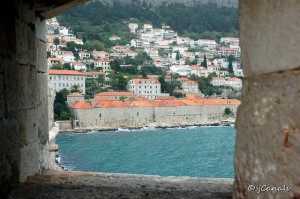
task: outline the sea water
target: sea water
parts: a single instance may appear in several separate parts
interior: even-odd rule
[[[189,127],[187,128],[153,129],[144,128],[139,130],[121,129],[117,131],[97,131],[85,133],[62,133],[57,136],[56,141],[59,146],[59,153],[60,163],[65,169],[72,170],[95,172],[124,173],[169,176],[184,176],[197,177],[220,178],[234,178],[233,163],[235,143],[235,131],[234,127]]]

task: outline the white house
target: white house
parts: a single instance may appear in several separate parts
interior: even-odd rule
[[[225,86],[226,84],[225,78],[223,77],[212,77],[211,84],[214,86]]]
[[[90,53],[83,51],[81,51],[77,54],[79,54],[79,58],[82,59],[89,59],[90,57]]]
[[[188,93],[195,93],[193,94],[199,93],[199,89],[198,84],[196,81],[192,81],[190,80],[188,81],[184,81],[182,84],[182,90]]]
[[[206,47],[210,49],[216,49],[218,44],[217,44],[215,40],[201,39],[200,39],[195,42],[195,43],[201,47]]]
[[[132,79],[128,82],[127,86],[127,90],[140,97],[144,97],[150,100],[153,100],[162,95],[161,92],[161,86],[160,82],[156,79]]]
[[[121,40],[121,37],[114,35],[113,37],[112,35],[109,39],[110,41],[114,41]]]
[[[171,71],[175,73],[179,73],[177,74],[184,76],[189,76],[191,72],[191,67],[188,65],[172,65],[170,68]]]
[[[112,46],[111,49],[115,52],[123,52],[124,50],[124,46],[118,45],[114,45],[116,46]]]
[[[146,48],[145,51],[152,59],[155,59],[159,57],[158,49],[152,48]]]
[[[73,70],[80,71],[86,71],[87,68],[85,64],[81,62],[72,62],[70,65],[75,69]]]
[[[136,30],[138,29],[138,24],[136,23],[129,23],[130,32],[134,34],[136,34]]]
[[[193,75],[201,77],[208,77],[208,73],[209,75],[207,68],[200,66],[196,65],[192,65],[191,68],[191,75]]]
[[[182,54],[186,51],[188,51],[188,47],[179,46],[175,46],[173,49],[173,52],[177,52],[177,51],[181,54]]]
[[[72,52],[73,51],[63,51],[59,50],[55,52],[55,55],[57,58],[61,58],[65,60],[64,61],[65,63],[74,62],[75,58]]]
[[[230,75],[228,74],[230,73],[226,70],[217,70],[216,73],[218,76],[218,77],[222,77]]]
[[[210,65],[207,66],[208,73],[213,73],[219,70],[220,70],[220,66]]]
[[[234,77],[231,78],[226,81],[226,85],[236,89],[241,89],[242,87],[242,80],[238,78]]]
[[[102,71],[106,73],[107,72],[111,72],[111,68],[110,63],[114,60],[108,59],[100,58],[102,59],[98,59],[98,60],[94,62],[95,69],[96,68],[102,67]]]
[[[184,52],[183,51],[182,56],[183,58],[187,59],[187,58],[191,60],[191,61],[195,59],[195,54],[192,52],[186,52],[188,51]]]
[[[152,31],[153,29],[153,28],[152,24],[144,24],[143,27],[144,31]]]
[[[69,90],[71,90],[72,86],[77,85],[79,86],[82,93],[85,93],[85,80],[86,78],[85,73],[72,70],[49,70],[49,80],[51,87],[55,90],[53,91],[57,92],[65,88]]]
[[[103,58],[108,59],[109,57],[109,53],[108,53],[104,51],[95,51],[95,49],[92,53],[92,56],[96,59]]]
[[[138,49],[143,49],[144,48],[143,41],[144,40],[138,39],[133,39],[132,41],[131,39],[130,45]]]
[[[244,75],[243,74],[243,70],[240,68],[234,68],[234,75],[239,77],[243,77]]]
[[[134,57],[138,55],[138,53],[134,51],[130,50],[125,50],[123,53],[127,56],[134,58]]]
[[[239,38],[231,37],[223,37],[220,39],[220,43],[231,44],[239,45]]]
[[[219,48],[218,53],[220,55],[224,56],[228,56],[233,55],[235,57],[240,57],[240,50],[237,48]]]

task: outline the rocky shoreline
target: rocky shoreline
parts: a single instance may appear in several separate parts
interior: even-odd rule
[[[132,130],[138,130],[157,129],[177,128],[202,127],[203,126],[234,126],[235,122],[235,118],[232,118],[232,119],[221,122],[217,122],[204,124],[192,124],[184,125],[186,124],[180,125],[170,125],[166,124],[162,125],[151,124],[147,126],[142,126],[128,127],[124,126],[107,128],[108,127],[98,128],[84,128],[64,129],[60,129],[60,133],[81,133],[95,131],[113,131]]]

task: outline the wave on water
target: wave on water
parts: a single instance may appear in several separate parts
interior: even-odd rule
[[[130,132],[132,130],[125,128],[118,128],[117,131],[120,132]]]

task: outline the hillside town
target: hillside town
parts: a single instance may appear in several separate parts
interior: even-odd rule
[[[239,38],[227,37],[220,38],[220,41],[205,39],[194,40],[187,37],[180,36],[168,26],[163,26],[159,29],[150,24],[128,23],[128,30],[137,37],[131,40],[127,45],[121,45],[117,42],[123,39],[117,35],[112,35],[109,39],[113,44],[110,49],[84,49],[85,42],[80,38],[76,37],[68,28],[60,25],[55,17],[46,21],[47,41],[47,52],[50,84],[55,93],[66,89],[70,93],[81,93],[85,98],[84,100],[98,99],[97,94],[105,92],[109,92],[113,95],[119,96],[119,93],[132,93],[131,98],[153,105],[149,100],[155,100],[164,103],[164,100],[188,99],[192,98],[199,99],[203,98],[212,99],[218,99],[237,98],[238,95],[229,96],[233,93],[240,93],[242,86],[242,82],[243,72],[241,68]],[[210,94],[204,93],[204,89],[209,86],[211,89]],[[204,87],[200,88],[202,80],[208,81]],[[146,69],[148,73],[138,72],[130,72],[133,71],[142,71]],[[137,59],[140,65],[133,65]],[[194,102],[189,102],[188,105]],[[126,98],[129,96],[122,96]]]

